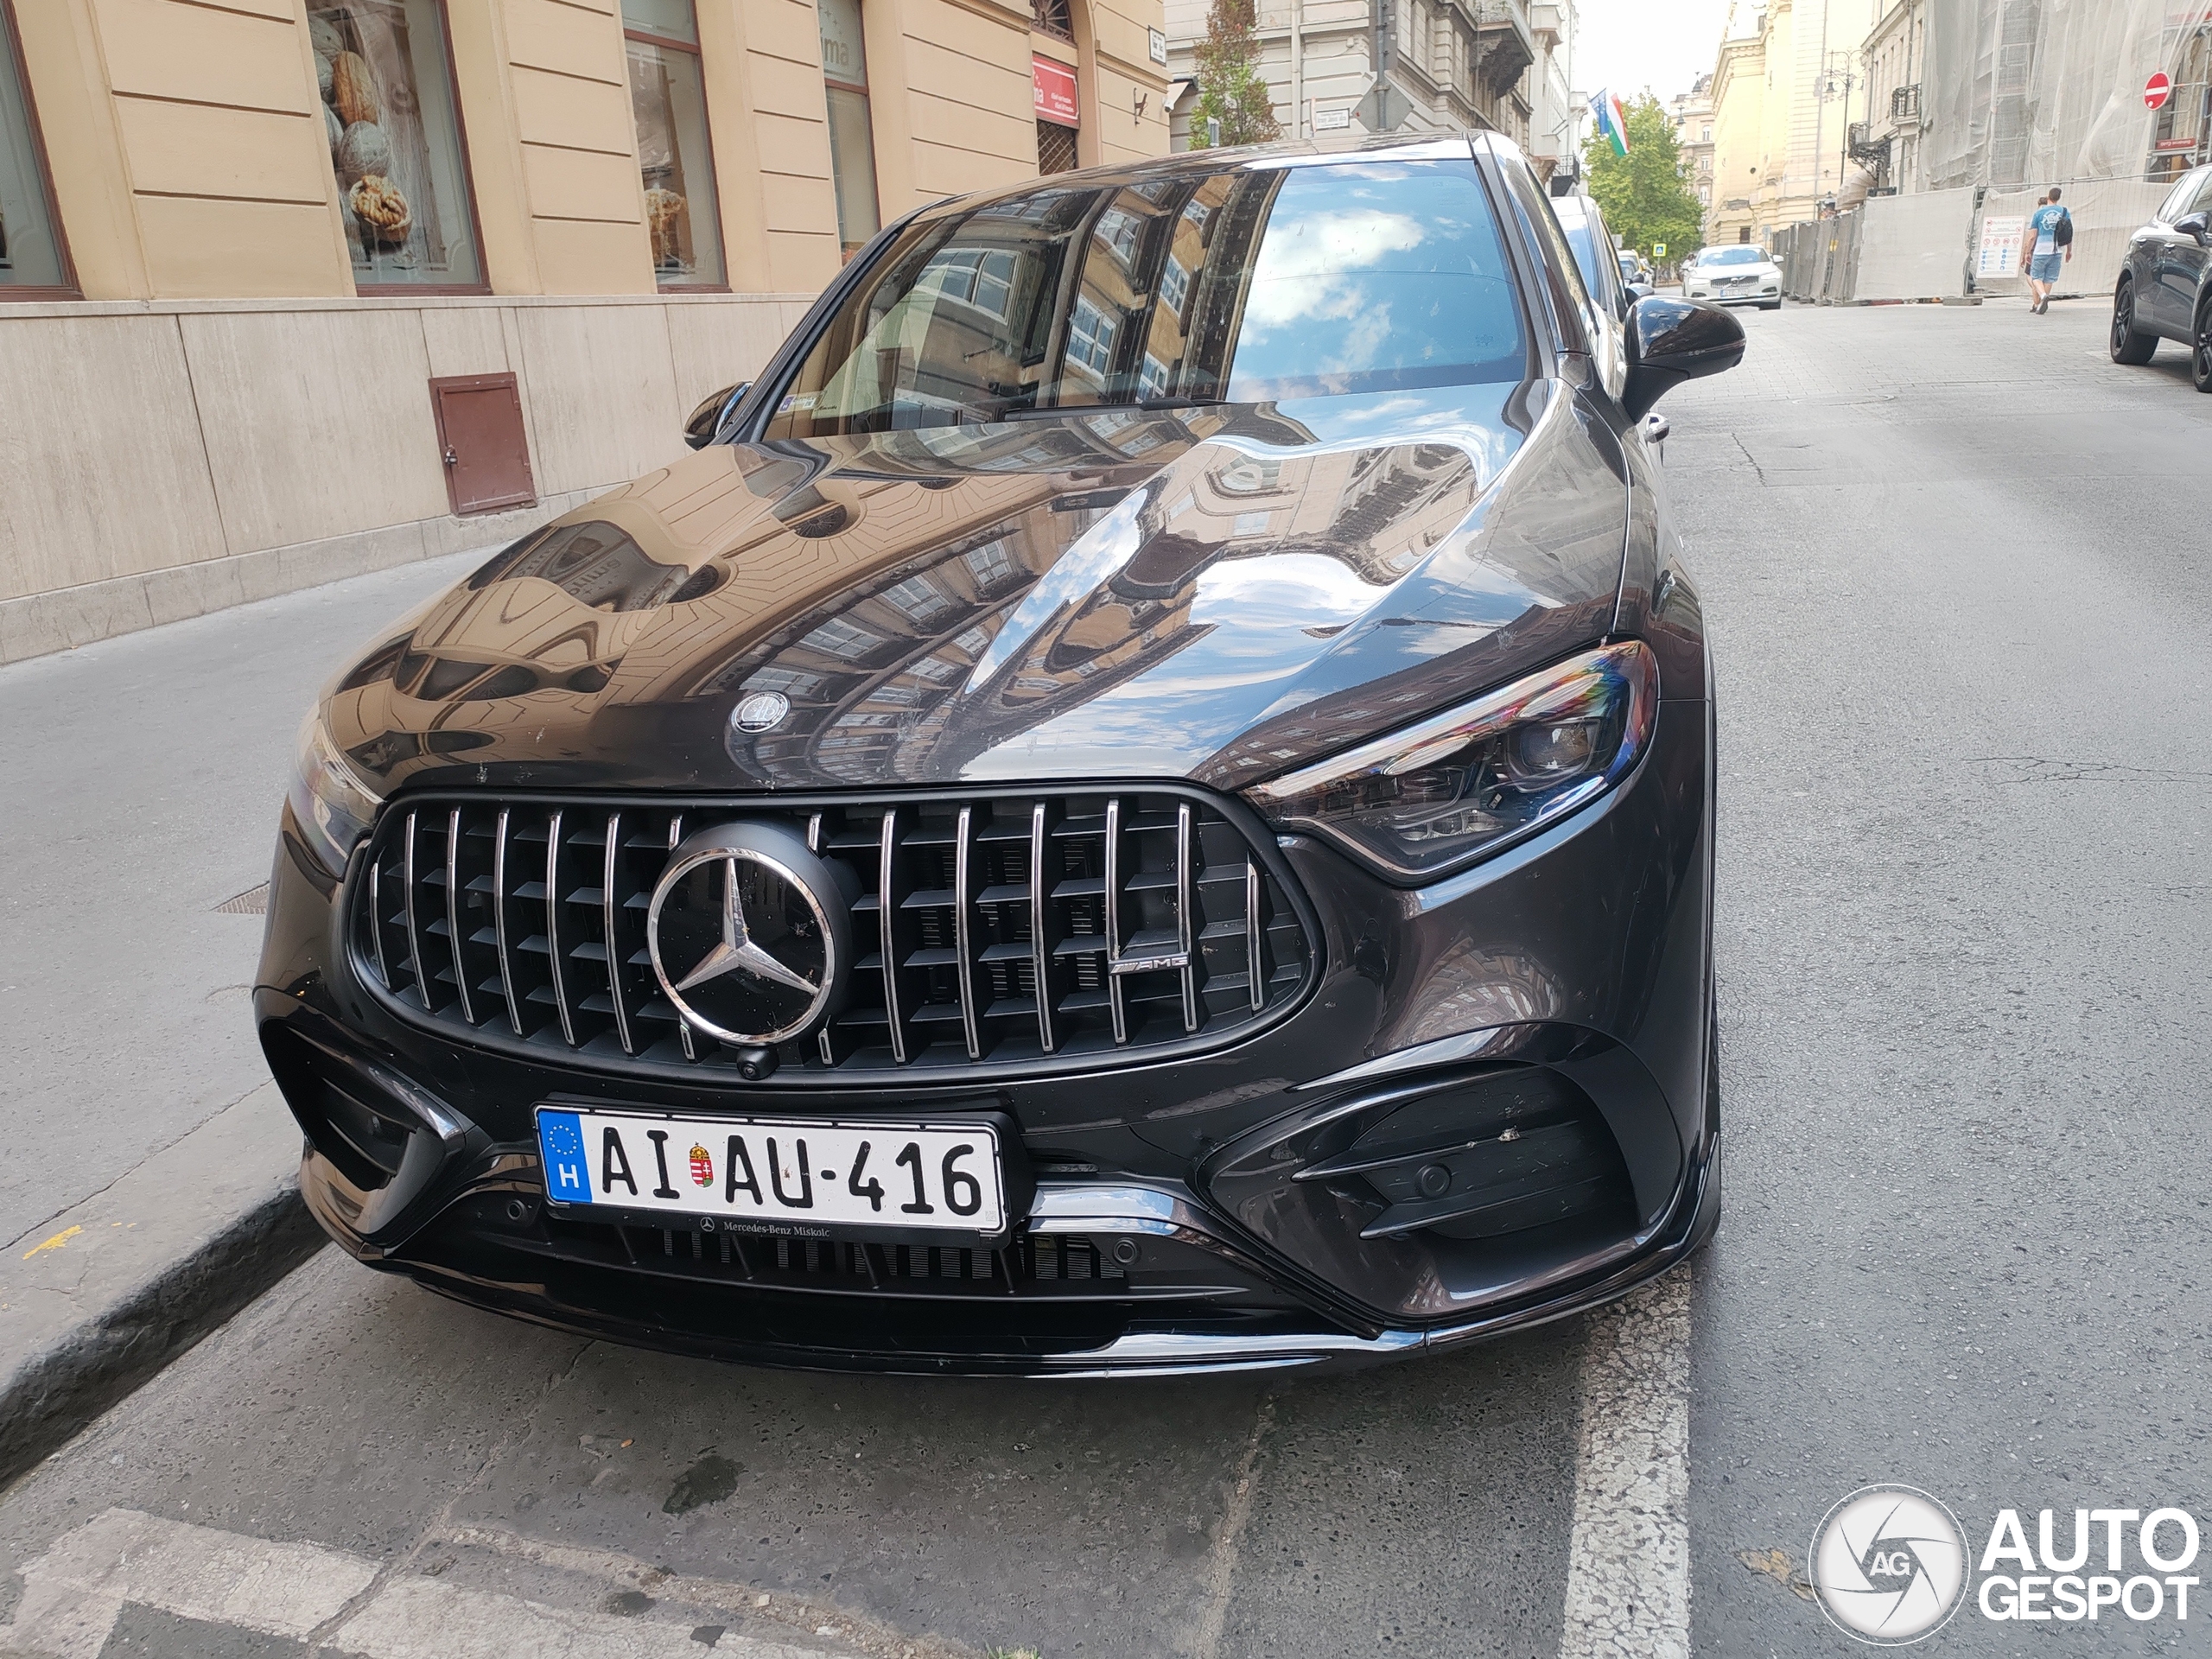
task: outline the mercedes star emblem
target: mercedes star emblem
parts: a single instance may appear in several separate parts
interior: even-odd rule
[[[837,869],[815,855],[795,831],[769,822],[736,821],[695,832],[676,848],[652,895],[645,927],[652,969],[673,1005],[696,1030],[734,1045],[767,1045],[805,1034],[841,1001],[850,936],[850,899]]]
[[[788,714],[790,707],[788,698],[779,692],[766,691],[748,694],[736,706],[731,716],[731,723],[737,730],[750,734],[764,733],[775,728]]]

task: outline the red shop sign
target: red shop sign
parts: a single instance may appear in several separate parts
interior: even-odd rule
[[[1079,125],[1077,77],[1073,69],[1053,60],[1033,54],[1033,84],[1035,115],[1039,119],[1071,127]]]

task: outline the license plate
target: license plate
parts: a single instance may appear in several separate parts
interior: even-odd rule
[[[995,1235],[1005,1230],[1005,1186],[996,1132],[988,1123],[684,1117],[540,1106],[536,1122],[548,1197],[552,1201],[715,1219],[744,1231],[747,1225],[929,1230]]]

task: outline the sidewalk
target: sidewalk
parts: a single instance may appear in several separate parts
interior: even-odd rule
[[[249,1016],[264,884],[296,731],[311,698],[350,650],[486,556],[480,549],[0,667],[0,1115],[10,1144],[0,1177],[0,1480],[17,1471],[302,1257],[315,1238],[291,1192],[300,1141],[266,1073]]]

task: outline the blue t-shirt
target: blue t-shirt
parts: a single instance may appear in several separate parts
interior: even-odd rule
[[[2036,235],[2035,251],[2039,254],[2049,254],[2058,251],[2056,240],[2056,227],[2062,219],[2069,216],[2067,209],[2062,204],[2046,204],[2031,215],[2031,226]]]

